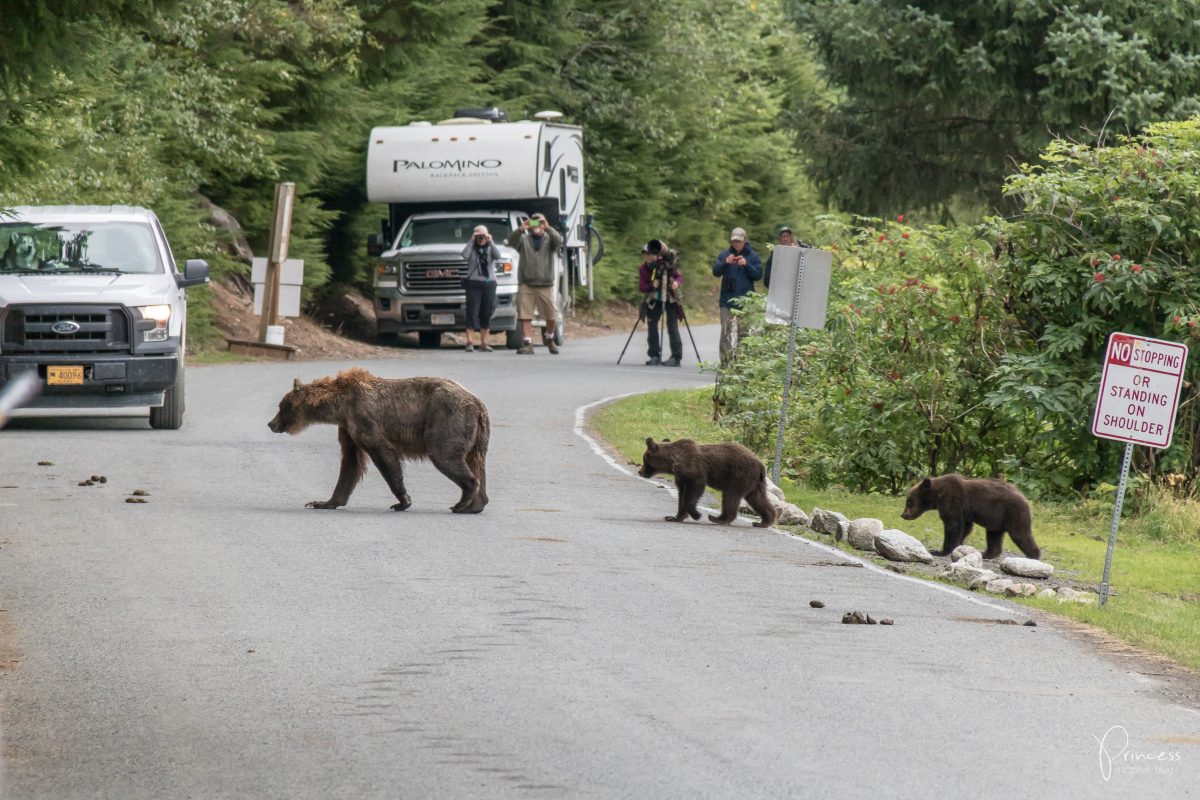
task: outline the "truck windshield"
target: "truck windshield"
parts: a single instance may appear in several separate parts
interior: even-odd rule
[[[112,272],[144,274],[163,272],[152,230],[148,224],[133,222],[58,222],[54,223],[0,222],[0,248],[4,249],[0,263],[0,273],[29,272],[49,273]]]
[[[486,226],[495,242],[503,242],[513,230],[507,218],[493,217],[466,216],[462,217],[424,218],[412,219],[400,236],[400,247],[453,243],[464,244],[471,239],[474,228],[478,225]]]

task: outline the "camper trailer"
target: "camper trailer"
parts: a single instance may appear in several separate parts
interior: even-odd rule
[[[422,347],[438,347],[444,332],[465,330],[464,263],[461,253],[477,224],[487,225],[504,258],[498,266],[497,304],[490,329],[505,332],[509,348],[521,345],[516,314],[516,295],[520,266],[516,252],[503,242],[530,214],[541,211],[565,239],[556,270],[560,317],[570,314],[575,286],[592,286],[594,232],[586,214],[582,130],[576,126],[555,122],[557,112],[541,112],[535,120],[508,122],[499,109],[461,110],[455,118],[436,124],[416,122],[403,126],[373,128],[369,143],[366,175],[368,201],[388,204],[382,234],[370,237],[367,252],[379,258],[374,275],[374,299],[379,337],[383,340],[404,332],[417,332]],[[558,325],[555,338],[561,343],[563,325]]]

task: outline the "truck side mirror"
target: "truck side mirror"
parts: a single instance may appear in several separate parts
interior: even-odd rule
[[[373,234],[368,236],[367,241],[367,255],[375,257],[382,255],[386,248],[386,244],[382,234]]]
[[[206,285],[209,281],[209,265],[205,260],[199,259],[188,259],[185,263],[184,271],[182,275],[176,274],[175,278],[177,285],[181,288],[186,288],[199,285]]]

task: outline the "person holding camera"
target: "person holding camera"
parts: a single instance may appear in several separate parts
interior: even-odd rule
[[[684,315],[679,291],[683,280],[682,273],[678,270],[678,253],[656,238],[643,247],[643,261],[639,269],[639,288],[644,296],[643,305],[648,326],[648,366],[680,367],[682,352],[682,341],[679,331],[679,322]],[[671,358],[662,362],[659,326],[665,308]]]
[[[546,323],[542,341],[552,355],[559,352],[554,340],[557,318],[555,287],[554,259],[563,242],[562,236],[550,226],[542,213],[535,213],[522,222],[520,227],[509,236],[506,243],[519,252],[517,311],[523,337],[523,344],[516,352],[520,354],[533,354],[532,335],[532,320],[535,310],[541,314]]]
[[[474,228],[472,239],[464,248],[462,255],[467,263],[467,272],[464,281],[466,300],[465,352],[472,352],[475,348],[471,338],[472,329],[477,333],[479,340],[479,350],[490,353],[493,349],[488,342],[490,321],[496,307],[497,285],[494,265],[502,257],[485,225],[479,225]]]
[[[747,241],[745,229],[736,226],[730,233],[730,246],[719,254],[712,271],[713,275],[721,278],[720,303],[721,326],[720,359],[722,364],[726,363],[740,336],[738,320],[730,310],[739,306],[742,297],[754,291],[754,282],[762,278],[762,261]]]

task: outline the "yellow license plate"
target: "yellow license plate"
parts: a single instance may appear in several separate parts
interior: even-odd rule
[[[84,381],[84,366],[49,366],[47,369],[47,382],[51,385],[81,385]]]

